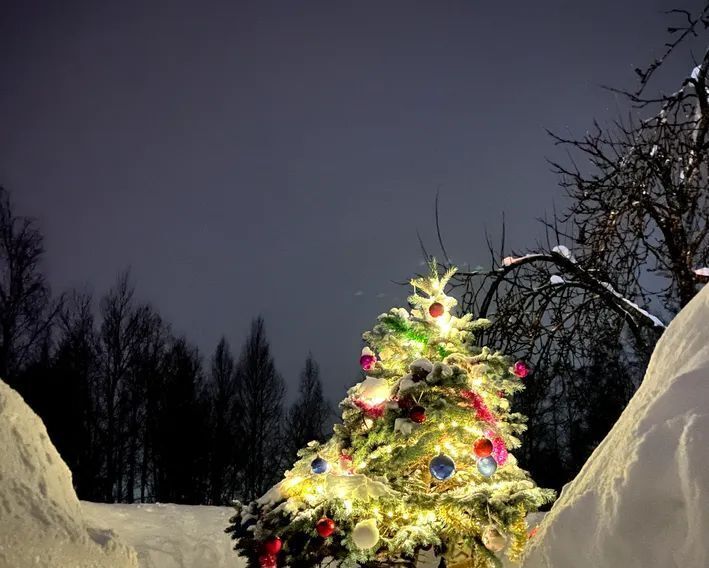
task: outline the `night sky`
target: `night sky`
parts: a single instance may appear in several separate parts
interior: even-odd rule
[[[582,134],[595,116],[604,122],[627,110],[627,104],[599,88],[603,84],[625,87],[634,85],[633,69],[660,54],[668,21],[661,11],[675,7],[698,8],[702,3],[652,0],[434,1],[395,0],[321,1],[4,1],[0,13],[0,183],[12,192],[17,212],[37,218],[46,236],[46,269],[55,292],[78,286],[102,295],[122,268],[131,267],[138,298],[153,303],[178,333],[185,333],[208,357],[223,333],[237,353],[253,316],[263,313],[278,366],[294,394],[297,376],[309,349],[320,363],[327,395],[336,403],[356,377],[361,332],[370,328],[379,312],[403,302],[409,290],[395,284],[422,268],[416,232],[435,248],[434,198],[439,187],[444,235],[453,260],[463,265],[488,264],[483,229],[498,233],[501,214],[506,213],[511,248],[532,247],[543,232],[535,219],[564,202],[545,158],[564,159],[543,129]],[[665,70],[665,85],[674,87],[690,70],[686,59],[676,58]]]

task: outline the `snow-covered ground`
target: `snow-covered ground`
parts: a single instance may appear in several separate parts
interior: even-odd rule
[[[130,505],[81,502],[84,513],[91,526],[109,528],[137,551],[140,568],[240,568],[245,565],[232,549],[232,542],[229,535],[223,532],[234,509],[228,507],[190,506],[167,504],[154,504]]]
[[[709,435],[709,287],[705,287],[691,303],[674,319],[656,347],[643,383],[609,434],[592,455],[576,479],[567,486],[541,525],[527,552],[523,568],[658,568],[681,567],[704,568],[709,566]]]
[[[124,544],[109,530],[98,530],[87,523],[71,483],[71,473],[50,441],[44,424],[15,391],[0,380],[0,568],[136,568],[138,564],[135,552]]]

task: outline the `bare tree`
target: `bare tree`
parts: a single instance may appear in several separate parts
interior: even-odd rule
[[[125,430],[128,423],[130,386],[134,365],[141,341],[141,314],[134,304],[134,291],[128,272],[120,274],[113,289],[101,300],[100,307],[102,319],[99,335],[99,349],[101,365],[99,377],[98,396],[103,415],[103,446],[105,454],[105,469],[104,498],[107,502],[124,500],[125,495],[125,479],[126,441]]]
[[[126,420],[123,433],[126,439],[125,456],[125,478],[124,501],[131,502],[138,498],[141,502],[146,500],[151,479],[148,469],[151,446],[149,442],[154,431],[154,424],[150,413],[157,409],[156,397],[160,391],[160,377],[164,369],[164,362],[169,333],[167,326],[152,306],[143,303],[135,309],[134,341],[130,356],[130,365],[124,386],[125,412]]]
[[[8,192],[0,186],[0,377],[15,385],[19,372],[41,348],[48,345],[50,327],[61,307],[61,300],[52,303],[49,285],[40,268],[41,259],[44,253],[43,237],[32,218],[15,216]]]
[[[206,499],[208,446],[205,442],[206,436],[206,412],[201,394],[202,374],[199,352],[183,338],[177,338],[172,340],[166,356],[156,418],[157,436],[152,452],[155,481],[155,499],[161,502],[200,504]]]
[[[96,482],[101,476],[100,443],[96,391],[98,367],[97,340],[93,311],[93,303],[90,295],[74,292],[69,297],[59,317],[59,334],[51,365],[44,377],[44,403],[37,409],[46,425],[51,438],[72,472],[74,485],[80,498],[94,500],[102,498]]]
[[[644,368],[666,321],[692,298],[706,278],[706,268],[709,263],[709,159],[706,130],[709,124],[708,54],[694,66],[687,65],[687,76],[679,90],[668,95],[647,96],[650,81],[665,60],[683,40],[700,35],[708,26],[709,3],[697,16],[681,11],[671,12],[684,18],[684,23],[669,30],[673,36],[663,56],[646,69],[637,71],[641,81],[637,90],[623,92],[633,109],[629,117],[602,128],[597,122],[591,132],[579,139],[552,135],[554,141],[569,150],[569,164],[552,163],[570,202],[567,210],[544,222],[547,240],[530,253],[511,254],[505,249],[504,228],[500,250],[490,245],[492,269],[459,272],[456,281],[463,298],[463,309],[491,319],[494,323],[479,339],[532,362],[534,371],[518,404],[530,420],[522,459],[540,481],[558,487],[574,475],[638,386]],[[553,470],[556,480],[546,477]]]
[[[209,387],[211,436],[210,462],[210,503],[216,505],[226,504],[234,498],[236,489],[229,483],[233,477],[230,472],[239,469],[241,460],[238,449],[240,444],[236,436],[237,429],[238,409],[236,405],[236,381],[234,360],[226,339],[222,336],[212,356]]]

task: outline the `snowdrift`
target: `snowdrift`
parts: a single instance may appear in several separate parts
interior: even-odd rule
[[[0,380],[0,568],[105,568],[134,568],[138,566],[135,551],[120,542],[111,531],[100,531],[89,526],[84,517],[78,500],[72,486],[70,471],[49,439],[44,424],[15,391]]]
[[[232,507],[196,506],[165,504],[149,504],[127,505],[81,502],[85,515],[93,526],[107,526],[114,530],[137,551],[139,566],[143,568],[241,568],[246,565],[235,553],[230,535],[224,532],[229,518],[235,513]]]
[[[709,430],[709,285],[675,318],[657,345],[642,385],[604,441],[600,444],[575,480],[566,487],[530,544],[523,564],[524,568],[632,568],[709,567]]]

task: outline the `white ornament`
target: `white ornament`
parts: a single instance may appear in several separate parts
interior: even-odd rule
[[[420,426],[407,418],[395,418],[394,431],[399,432],[405,436],[407,436],[411,434],[416,427]]]
[[[503,550],[506,544],[506,538],[499,532],[497,528],[492,525],[487,526],[482,535],[482,541],[486,548],[491,551],[496,553]]]
[[[390,398],[390,388],[386,380],[382,378],[366,377],[366,379],[359,384],[359,397],[365,402],[372,405],[378,405]]]
[[[373,548],[379,542],[379,533],[376,522],[374,518],[361,521],[355,526],[352,532],[352,540],[357,547],[364,550]]]
[[[361,353],[361,357],[362,356],[366,355],[375,356],[375,353],[368,347],[366,346],[362,349]]]

